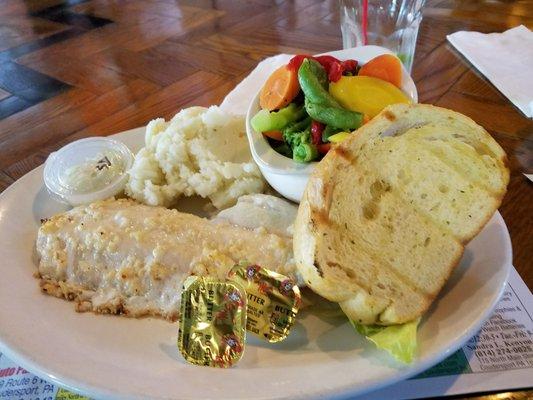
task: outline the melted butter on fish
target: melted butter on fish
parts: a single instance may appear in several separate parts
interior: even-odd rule
[[[244,259],[293,277],[295,269],[292,256],[292,241],[283,236],[268,232],[264,229],[250,230],[222,220],[213,221],[168,209],[143,205],[127,199],[115,200],[111,199],[75,208],[65,213],[54,216],[44,223],[39,230],[36,247],[40,257],[39,270],[43,292],[76,301],[78,311],[93,311],[105,313],[122,313],[132,316],[155,315],[175,320],[178,315],[182,281],[191,274],[217,276],[222,279],[234,264]]]

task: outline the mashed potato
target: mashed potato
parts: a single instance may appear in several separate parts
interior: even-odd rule
[[[153,120],[146,126],[145,147],[140,150],[130,171],[126,192],[129,196],[145,204],[152,205],[170,206],[182,196],[198,195],[209,198],[215,207],[222,208],[233,205],[241,195],[263,192],[265,185],[258,168],[252,160],[246,138],[243,118],[226,114],[215,105],[208,109],[203,107],[192,107],[181,111],[168,122],[161,118]]]

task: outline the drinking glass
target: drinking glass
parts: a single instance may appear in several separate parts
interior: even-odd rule
[[[426,0],[340,0],[340,17],[343,42],[343,49],[365,45],[377,45],[385,47],[397,54],[404,64],[407,70],[411,72],[419,26],[422,19],[422,9]]]

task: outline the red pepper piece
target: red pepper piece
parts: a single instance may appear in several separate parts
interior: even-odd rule
[[[291,70],[298,71],[302,63],[305,59],[309,58],[313,59],[315,57],[308,55],[295,55],[289,62],[287,66],[288,69]]]
[[[325,127],[323,124],[317,121],[313,120],[311,123],[311,143],[315,145],[319,145],[322,141],[322,133]]]
[[[312,59],[320,63],[326,71],[329,81],[333,82],[337,82],[346,71],[355,72],[358,63],[354,60],[341,61],[334,57],[333,56],[325,55],[314,57],[310,55],[301,54],[293,57],[288,63],[287,68],[291,70],[298,71],[302,63],[306,59]]]
[[[327,67],[333,63],[340,63],[341,61],[336,58],[332,56],[326,55],[321,55],[323,56],[319,56],[315,57],[316,62],[317,61],[327,69]]]
[[[319,62],[324,68],[329,77],[330,72],[335,64],[339,63],[341,62],[334,57],[330,56],[325,55],[327,56],[319,56],[314,59]]]
[[[325,69],[328,75],[329,81],[333,82],[337,82],[346,71],[355,72],[357,65],[357,61],[351,60],[341,61],[332,56],[325,55],[323,56],[314,57]]]
[[[343,69],[341,63],[337,62],[333,63],[332,63],[328,72],[328,78],[330,82],[336,82],[341,78],[343,73]]]
[[[317,145],[317,149],[320,154],[326,154],[331,148],[331,143],[325,143]]]
[[[356,68],[357,68],[358,62],[355,60],[346,60],[341,62],[341,65],[343,69],[343,72],[355,72]]]

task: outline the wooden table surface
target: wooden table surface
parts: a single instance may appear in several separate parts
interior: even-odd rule
[[[107,135],[143,125],[156,116],[170,117],[183,107],[216,104],[264,57],[281,53],[318,53],[342,47],[337,2],[312,0],[280,1],[255,0],[247,2],[205,0],[193,1],[158,0],[140,1],[71,0],[65,2],[54,0],[0,0],[0,191],[43,162],[50,152],[73,140],[88,136]],[[443,106],[466,114],[485,127],[504,148],[510,159],[511,179],[507,194],[500,209],[511,234],[515,266],[529,287],[533,289],[533,185],[521,173],[533,173],[533,121],[526,118],[496,89],[446,42],[446,35],[459,30],[474,30],[484,32],[499,32],[521,24],[533,29],[533,1],[486,1],[428,0],[419,34],[413,71],[421,102]],[[465,399],[532,399],[533,390]]]

